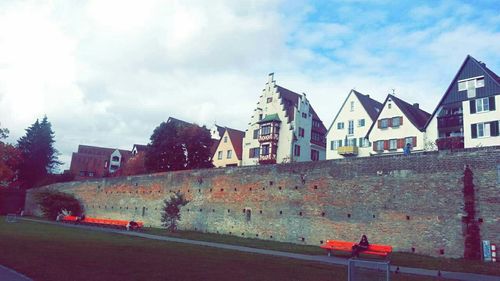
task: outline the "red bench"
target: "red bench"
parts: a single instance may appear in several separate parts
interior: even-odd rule
[[[332,256],[331,255],[333,251],[352,252],[352,247],[357,243],[353,242],[334,240],[327,240],[325,244],[319,246],[327,251],[328,256]],[[367,254],[380,256],[387,257],[392,251],[392,246],[386,245],[370,244],[367,250],[360,252],[362,254]]]
[[[75,216],[64,216],[61,221],[79,223],[92,225],[103,226],[108,226],[120,228],[126,228],[129,223],[129,221],[124,220],[120,220],[106,219],[96,218],[86,217],[82,220]],[[136,222],[138,226],[130,228],[134,230],[142,228],[145,225],[141,222]]]

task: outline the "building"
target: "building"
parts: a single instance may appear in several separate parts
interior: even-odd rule
[[[132,155],[131,151],[118,149],[83,145],[78,145],[78,151],[73,153],[70,166],[70,172],[74,175],[76,180],[80,180],[90,178],[98,178],[107,176],[119,170],[128,160]]]
[[[367,133],[367,137],[372,143],[372,154],[402,153],[405,146],[409,144],[412,151],[423,151],[426,146],[425,124],[430,119],[430,114],[419,108],[419,103],[410,104],[400,99],[393,95],[389,94],[383,104],[376,121],[372,124]]]
[[[432,115],[432,117],[425,126],[429,137],[436,141],[437,149],[467,148],[483,146],[500,145],[499,129],[500,111],[496,110],[496,106],[500,101],[500,78],[483,63],[468,55],[462,64]]]
[[[242,145],[245,132],[225,127],[221,139],[217,142],[217,146],[213,154],[213,162],[212,162],[215,167],[220,167],[241,166],[242,156]]]
[[[346,157],[361,157],[370,156],[371,148],[371,144],[366,137],[368,131],[370,127],[376,119],[382,107],[381,103],[373,99],[368,95],[364,95],[354,90],[351,90],[338,112],[328,130],[327,135],[327,144],[326,159],[340,159]]]
[[[132,156],[136,156],[141,153],[145,153],[146,149],[147,149],[147,145],[135,144],[134,144],[131,152],[132,154]]]
[[[276,84],[273,73],[271,73],[260,97],[251,119],[243,141],[243,156],[242,165],[270,164],[291,162],[314,161],[325,159],[326,136],[326,129],[323,123],[314,110],[305,94],[298,94]]]

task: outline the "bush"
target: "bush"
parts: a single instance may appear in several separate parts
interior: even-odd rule
[[[40,206],[44,217],[51,219],[56,219],[57,215],[64,209],[71,212],[72,215],[79,216],[83,215],[83,208],[78,200],[72,195],[65,193],[54,191],[45,191],[47,192],[42,192],[37,195],[37,202]]]
[[[181,220],[180,212],[180,208],[190,202],[186,199],[182,193],[177,192],[168,199],[164,199],[164,204],[163,211],[161,215],[161,219],[162,225],[172,232],[176,230],[177,226],[177,222]]]

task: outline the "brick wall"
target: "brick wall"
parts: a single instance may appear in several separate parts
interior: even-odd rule
[[[358,241],[362,234],[367,234],[371,243],[394,245],[396,251],[405,251],[437,256],[443,249],[445,257],[463,257],[465,230],[462,223],[464,212],[463,178],[464,165],[469,165],[474,173],[477,218],[481,219],[481,239],[500,243],[500,197],[497,168],[500,163],[500,147],[494,147],[450,152],[416,154],[409,156],[387,156],[263,166],[240,167],[173,172],[139,176],[57,184],[42,189],[56,189],[73,194],[84,204],[87,216],[144,221],[146,225],[159,226],[162,203],[174,191],[182,191],[191,202],[183,208],[180,228],[248,237],[314,245],[319,245],[327,239]],[[28,191],[26,210],[34,214],[39,214],[32,195],[41,189]],[[244,213],[244,209],[251,209],[250,218]]]

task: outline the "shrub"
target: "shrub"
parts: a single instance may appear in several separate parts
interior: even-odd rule
[[[177,222],[181,220],[180,212],[180,208],[190,202],[186,199],[182,193],[177,192],[168,199],[165,199],[164,202],[163,213],[162,211],[161,218],[162,226],[166,227],[171,232],[175,231],[177,227]]]
[[[36,199],[38,204],[39,204],[43,214],[47,218],[52,219],[56,219],[57,215],[64,209],[71,212],[71,214],[77,216],[81,216],[83,212],[83,208],[80,203],[73,195],[65,193],[54,191],[46,191],[38,194]]]

